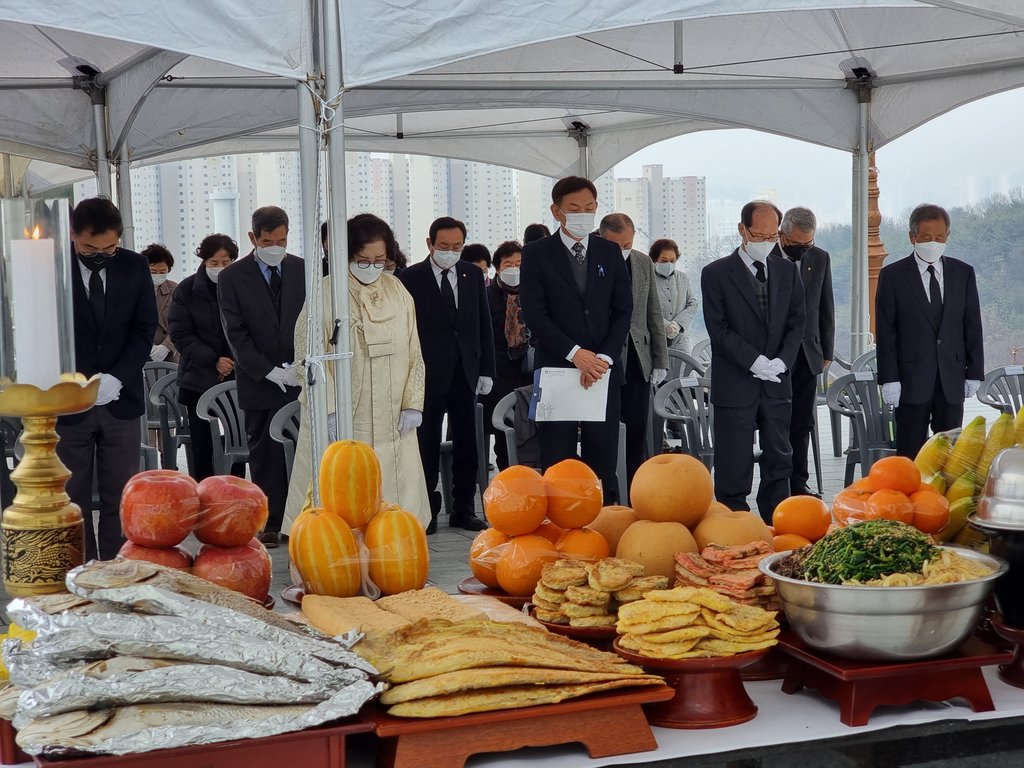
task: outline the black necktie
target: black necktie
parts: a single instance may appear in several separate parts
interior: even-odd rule
[[[102,328],[105,314],[105,298],[104,285],[101,272],[99,269],[91,271],[89,282],[89,296],[92,309],[98,328]]]
[[[932,317],[935,321],[936,325],[941,321],[942,313],[942,300],[940,287],[933,264],[926,267],[930,275],[929,284],[929,300]]]
[[[440,287],[442,298],[442,302],[450,317],[454,319],[457,314],[457,307],[454,292],[449,279],[449,275],[450,269],[444,269],[441,273],[441,283]]]
[[[756,275],[757,280],[762,283],[762,284],[766,282],[766,275],[764,265],[760,262],[755,261],[754,264]]]
[[[572,251],[575,259],[579,264],[583,264],[585,258],[584,247],[581,242],[576,242],[572,247]]]
[[[279,267],[275,266],[269,266],[270,276],[269,287],[272,299],[274,303],[275,307],[279,307],[280,294],[281,290],[281,282],[282,280]]]

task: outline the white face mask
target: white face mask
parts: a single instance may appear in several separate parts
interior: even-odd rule
[[[671,276],[675,271],[675,262],[668,262],[664,263],[655,263],[655,269],[658,275],[667,278]]]
[[[349,262],[349,271],[352,276],[365,285],[369,285],[377,281],[385,269],[383,265],[372,265],[365,267],[359,267],[356,262]]]
[[[520,280],[520,267],[507,267],[498,274],[502,283],[510,287],[518,287]]]
[[[596,218],[596,212],[573,212],[567,213],[563,211],[566,221],[563,226],[570,236],[576,239],[581,240],[593,231]]]
[[[219,276],[221,272],[226,268],[224,267],[207,267],[206,270],[207,277],[215,284],[218,282]]]
[[[632,250],[631,248],[626,248],[628,249],[622,249],[622,255],[624,260],[629,258]]]
[[[460,253],[452,251],[444,251],[434,249],[432,256],[434,262],[442,269],[449,269],[459,262],[460,258]]]
[[[758,242],[748,241],[744,247],[747,254],[755,261],[765,263],[768,255],[776,245],[776,241]]]
[[[168,273],[159,274],[151,273],[152,283],[153,281],[154,286],[159,286],[165,282],[168,278]]]
[[[270,246],[266,247],[256,247],[256,254],[259,259],[269,266],[274,267],[281,264],[286,254],[286,248],[281,246]]]
[[[939,242],[921,242],[914,245],[915,254],[923,261],[929,264],[935,264],[943,254],[947,243]]]

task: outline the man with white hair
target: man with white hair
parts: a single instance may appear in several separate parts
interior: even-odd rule
[[[792,369],[792,413],[790,425],[790,441],[793,451],[793,472],[790,481],[790,492],[794,495],[817,495],[808,488],[808,446],[814,423],[818,377],[828,366],[833,356],[835,320],[830,258],[827,252],[815,246],[816,218],[813,212],[805,207],[794,207],[784,213],[779,232],[779,245],[775,253],[796,263],[803,286],[806,313],[802,341]]]

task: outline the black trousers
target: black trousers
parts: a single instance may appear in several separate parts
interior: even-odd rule
[[[605,505],[614,504],[619,498],[616,472],[619,430],[621,374],[614,365],[611,370],[605,420],[601,422],[537,422],[538,438],[542,471],[566,458],[579,458],[597,474],[602,484]],[[579,437],[580,450],[577,454],[577,437]]]
[[[760,467],[760,482],[756,497],[760,517],[770,524],[775,506],[790,495],[790,478],[792,470],[792,450],[789,442],[792,402],[788,399],[775,399],[762,396],[755,404],[742,408],[714,407],[714,479],[716,499],[734,510],[750,510],[746,500],[752,489],[753,471],[753,454],[752,449],[755,427],[758,431],[761,450]]]
[[[212,432],[210,423],[199,417],[196,408],[202,393],[187,389],[179,389],[178,403],[187,410],[192,458],[189,473],[195,480],[200,481],[215,474],[213,463],[213,453]],[[238,477],[245,477],[245,463],[235,463],[232,468],[232,474]]]
[[[938,375],[936,375],[934,392],[928,402],[920,404],[904,404],[902,401],[895,411],[897,454],[914,459],[927,438],[930,425],[933,432],[941,432],[962,427],[964,408],[963,402],[956,404],[948,403],[943,392],[941,382]]]
[[[476,399],[475,388],[471,389],[462,372],[462,365],[458,363],[447,392],[428,392],[425,399],[422,425],[416,430],[432,517],[437,517],[441,510],[442,496],[438,488],[443,419],[447,412],[452,444],[452,496],[454,509],[450,511],[450,517],[458,519],[474,515],[478,463],[475,419]]]
[[[7,463],[6,456],[0,456],[0,510],[5,509],[13,503],[14,496],[16,495],[16,488],[13,482],[10,478],[10,469]]]
[[[646,439],[647,420],[650,403],[651,389],[649,381],[645,380],[636,351],[631,341],[627,343],[628,348],[625,380],[621,388],[620,399],[620,418],[626,427],[625,448],[627,483],[631,486],[634,475],[641,464],[649,458]],[[619,497],[624,500],[627,494],[623,492]]]
[[[80,507],[85,525],[86,559],[113,559],[124,542],[120,521],[119,511],[122,492],[129,479],[139,471],[142,439],[140,417],[129,419],[119,419],[111,415],[106,406],[95,406],[78,422],[70,425],[58,424],[57,430],[60,440],[57,445],[57,456],[72,474],[66,485],[66,491],[72,502]],[[94,476],[97,482],[99,500],[98,531],[94,535],[93,498],[93,486]]]
[[[793,463],[790,487],[793,493],[801,492],[808,487],[809,478],[808,459],[809,442],[812,434],[817,397],[817,376],[810,369],[803,350],[801,346],[792,370],[792,411],[789,434],[789,438],[793,453]]]
[[[244,410],[246,431],[248,443],[251,479],[267,495],[269,515],[265,528],[265,532],[279,532],[282,524],[288,490],[288,483],[283,446],[271,438],[269,431],[270,423],[278,409]]]

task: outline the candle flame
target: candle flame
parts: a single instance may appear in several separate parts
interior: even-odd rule
[[[24,231],[24,236],[28,239],[39,240],[41,236],[41,232],[40,228],[37,224],[31,231],[26,228]]]

